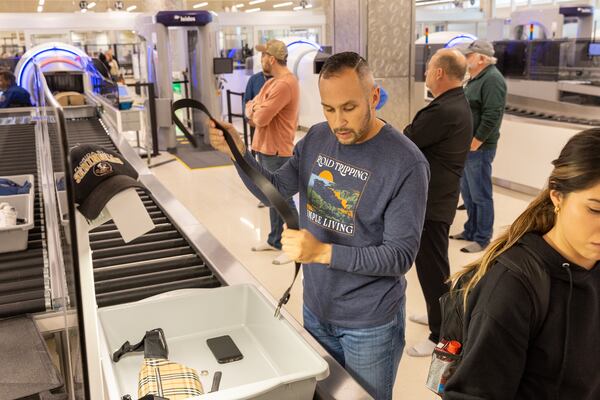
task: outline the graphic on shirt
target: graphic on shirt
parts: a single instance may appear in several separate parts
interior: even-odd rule
[[[307,216],[308,220],[329,230],[348,235],[353,236],[355,229],[355,213],[360,199],[370,175],[368,171],[353,166],[321,154],[319,154],[313,166],[308,185],[307,198]]]

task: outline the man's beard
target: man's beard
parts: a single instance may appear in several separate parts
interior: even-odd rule
[[[262,67],[264,75],[271,76],[272,70],[271,65],[267,64],[263,64]]]
[[[358,131],[353,129],[343,128],[338,128],[334,130],[334,134],[341,132],[347,132],[351,133],[352,137],[350,140],[341,144],[349,145],[354,144],[361,140],[368,132],[370,124],[371,118],[370,109],[367,108],[366,114],[365,114],[361,128]]]

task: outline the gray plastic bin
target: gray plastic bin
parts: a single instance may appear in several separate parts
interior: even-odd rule
[[[26,223],[12,227],[0,228],[0,253],[14,252],[26,250],[28,246],[28,233],[34,226],[34,206],[35,184],[33,175],[17,175],[15,176],[2,176],[1,178],[9,179],[21,185],[28,181],[32,184],[29,194],[24,194],[5,196],[0,196],[0,202],[7,202],[16,209],[18,218],[26,218]]]
[[[210,391],[214,371],[222,371],[221,385],[219,391],[192,398],[197,400],[232,399],[312,399],[317,381],[328,377],[328,365],[319,355],[286,320],[274,318],[274,307],[253,285],[238,285],[211,289],[189,289],[174,291],[137,302],[99,309],[100,328],[104,341],[102,359],[103,372],[109,386],[114,386],[109,398],[128,394],[137,399],[138,374],[143,362],[143,353],[124,356],[118,363],[112,363],[111,356],[125,341],[137,343],[148,329],[163,328],[169,348],[169,359],[195,369],[199,372],[206,370],[210,374],[201,377],[205,392]],[[219,365],[206,344],[206,339],[222,335],[230,335],[244,356],[243,360]]]

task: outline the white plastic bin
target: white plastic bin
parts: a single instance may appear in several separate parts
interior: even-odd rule
[[[32,184],[29,194],[24,194],[5,196],[0,196],[0,202],[7,202],[16,209],[18,218],[25,218],[25,224],[17,225],[13,227],[0,228],[0,253],[14,252],[26,250],[28,245],[28,233],[34,226],[34,208],[35,184],[33,175],[18,175],[14,176],[4,176],[0,177],[11,180],[21,185],[28,181]]]
[[[103,371],[109,385],[113,384],[116,388],[111,397],[128,394],[137,399],[138,374],[143,362],[143,353],[124,356],[118,363],[111,362],[112,353],[126,341],[133,344],[141,340],[147,330],[163,328],[169,349],[169,359],[200,371],[206,370],[210,374],[200,377],[206,394],[192,399],[270,399],[274,400],[299,399],[312,399],[317,381],[328,377],[328,365],[286,320],[274,318],[274,308],[253,285],[237,285],[212,289],[190,289],[175,291],[137,302],[98,309],[99,320],[105,343],[102,356]],[[206,344],[206,339],[229,334],[244,356],[242,360],[219,365]],[[219,392],[209,393],[214,371],[223,371]]]

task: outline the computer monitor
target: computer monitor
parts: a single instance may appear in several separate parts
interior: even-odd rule
[[[600,43],[590,43],[588,49],[588,53],[589,57],[593,57],[600,56]]]
[[[215,75],[222,74],[229,74],[233,73],[233,59],[231,58],[213,58],[213,72]]]

